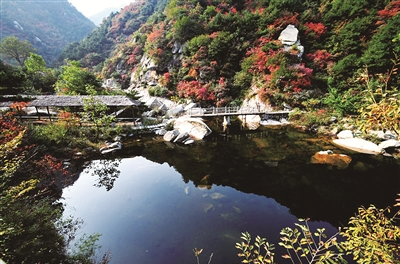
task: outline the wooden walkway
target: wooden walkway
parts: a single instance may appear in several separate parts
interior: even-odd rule
[[[230,116],[251,115],[287,115],[292,111],[277,111],[271,112],[261,111],[255,108],[254,109],[240,110],[240,107],[214,107],[210,108],[192,108],[187,111],[186,110],[186,114],[191,116],[192,117],[207,117],[226,116]]]

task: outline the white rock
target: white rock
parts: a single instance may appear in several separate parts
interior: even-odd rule
[[[174,125],[174,129],[178,130],[179,132],[183,134],[183,133],[187,132],[192,139],[196,140],[200,140],[211,133],[212,131],[201,119],[197,118],[191,118],[186,116],[182,116],[175,120]]]
[[[260,121],[260,125],[266,126],[271,125],[281,125],[283,124],[279,121],[278,121],[271,119],[267,119],[269,120],[264,120]]]
[[[183,105],[178,105],[178,106],[174,108],[167,111],[167,115],[170,116],[176,116],[181,113],[182,113],[184,109]]]
[[[349,139],[354,138],[353,132],[350,130],[344,130],[340,132],[337,135],[338,139]]]
[[[293,25],[290,24],[282,31],[278,39],[282,42],[283,45],[289,45],[289,46],[293,45],[297,42],[298,38],[298,34],[299,30]]]
[[[239,115],[238,118],[239,119],[244,123],[245,123],[247,127],[251,130],[255,130],[260,126],[261,118],[259,115]]]
[[[173,131],[168,131],[163,137],[164,141],[165,141],[169,142],[173,140],[180,134],[179,131],[175,130],[171,130]]]
[[[348,138],[346,139],[337,139],[333,140],[333,143],[341,147],[358,152],[368,154],[381,154],[382,152],[382,148],[372,142],[363,139],[357,138]]]
[[[192,102],[193,103],[189,103],[184,109],[184,111],[188,111],[188,110],[193,108],[197,106],[197,104]]]
[[[394,139],[390,139],[385,141],[384,141],[379,144],[378,146],[383,149],[389,148],[391,147],[396,148],[400,148],[400,141]]]

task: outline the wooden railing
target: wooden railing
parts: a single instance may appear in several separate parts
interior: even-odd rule
[[[213,116],[244,115],[262,114],[273,115],[281,115],[288,114],[291,112],[289,111],[262,111],[257,108],[246,108],[245,110],[241,110],[240,107],[234,106],[236,107],[222,107],[200,108],[192,108],[187,111],[186,110],[186,114],[192,116],[192,117],[203,116]]]

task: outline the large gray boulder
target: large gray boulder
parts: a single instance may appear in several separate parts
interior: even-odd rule
[[[183,112],[184,110],[184,109],[183,105],[179,105],[174,108],[170,109],[167,111],[167,115],[171,117],[177,116]]]
[[[211,133],[213,131],[199,118],[192,118],[185,116],[181,117],[180,117],[174,121],[174,129],[179,131],[180,134],[188,133],[191,138],[195,140],[200,140]]]

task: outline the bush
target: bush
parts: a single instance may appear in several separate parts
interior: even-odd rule
[[[332,116],[335,115],[325,109],[311,110],[313,111],[304,112],[297,108],[295,108],[289,115],[289,120],[293,123],[298,125],[310,127],[314,125],[319,125],[317,126],[329,124],[328,123]]]
[[[40,125],[32,126],[32,134],[33,140],[41,143],[47,145],[59,145],[64,143],[68,143],[68,141],[66,137],[68,130],[67,126],[57,124],[55,123],[56,124]]]

